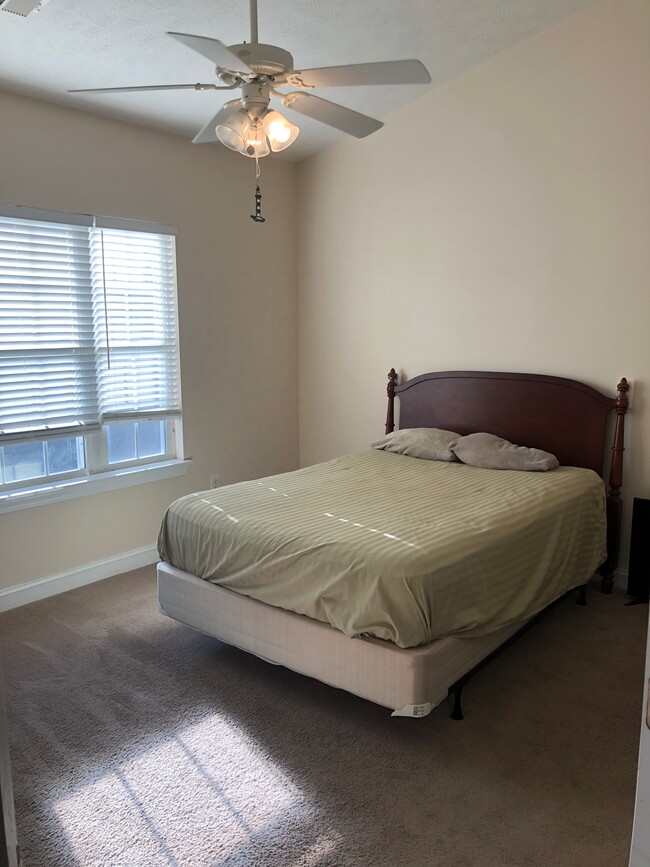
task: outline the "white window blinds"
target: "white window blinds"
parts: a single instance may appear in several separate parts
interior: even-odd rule
[[[97,357],[99,406],[102,420],[149,418],[180,414],[180,376],[178,364],[175,249],[174,238],[166,235],[96,227],[91,232],[91,249]]]
[[[178,355],[174,237],[163,232],[113,228],[114,223],[92,225],[92,218],[64,216],[43,219],[15,217],[16,209],[0,209],[0,442],[85,433],[99,428],[103,421],[180,415],[180,380]]]
[[[94,350],[92,290],[88,226],[75,225],[0,217],[0,440],[21,439],[31,435],[68,434],[99,427]]]

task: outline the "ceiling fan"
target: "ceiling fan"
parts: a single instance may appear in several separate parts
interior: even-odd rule
[[[220,142],[245,156],[258,159],[271,153],[284,150],[296,140],[300,130],[276,110],[269,108],[271,97],[277,97],[285,107],[361,139],[382,127],[382,122],[307,92],[320,87],[417,84],[429,83],[431,79],[426,67],[418,60],[403,60],[295,70],[293,56],[283,48],[258,42],[257,0],[250,0],[251,42],[227,46],[218,40],[201,36],[171,32],[167,34],[209,60],[216,66],[216,74],[221,84],[182,84],[72,90],[71,93],[108,93],[177,90],[185,89],[234,91],[241,88],[241,96],[226,103],[193,139],[193,143]],[[299,88],[288,93],[277,91],[281,86]]]

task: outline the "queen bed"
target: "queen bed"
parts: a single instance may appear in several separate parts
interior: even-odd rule
[[[483,431],[556,454],[562,466],[546,474],[495,470],[371,449],[294,472],[189,495],[173,503],[165,516],[159,537],[158,600],[164,614],[240,648],[393,709],[394,715],[423,716],[444,699],[471,671],[534,617],[570,589],[583,586],[600,565],[604,592],[610,592],[618,552],[624,416],[627,409],[627,381],[621,380],[615,400],[573,380],[529,374],[446,372],[425,374],[398,385],[395,370],[389,373],[386,433],[394,431],[395,399],[399,399],[399,429],[440,428],[463,435]],[[602,479],[607,418],[615,409],[616,419],[607,504]]]

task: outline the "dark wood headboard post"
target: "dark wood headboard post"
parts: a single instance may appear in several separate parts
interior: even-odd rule
[[[618,564],[620,541],[622,508],[621,491],[623,475],[624,431],[625,416],[628,410],[629,401],[627,396],[629,385],[626,378],[622,378],[617,387],[617,397],[615,402],[616,422],[609,479],[609,490],[607,500],[607,559],[600,570],[602,578],[601,583],[602,592],[608,594],[612,592],[614,580],[614,573]]]
[[[387,434],[394,432],[394,409],[395,387],[398,377],[398,375],[393,367],[388,374],[388,383],[387,387],[388,405],[385,432]]]

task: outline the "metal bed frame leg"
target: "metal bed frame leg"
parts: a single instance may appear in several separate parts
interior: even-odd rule
[[[460,681],[453,686],[454,704],[450,717],[455,720],[462,721],[464,718],[462,711],[462,692],[464,684],[464,681]]]
[[[511,645],[525,632],[542,619],[544,615],[562,599],[567,598],[565,594],[526,622],[522,628],[508,638],[502,645],[498,647],[470,671],[461,676],[448,690],[448,695],[454,695],[454,702],[450,717],[455,720],[464,720],[462,706],[462,693],[464,687],[478,671],[482,670],[485,665]],[[586,584],[578,587],[578,595],[577,604],[586,605]]]

